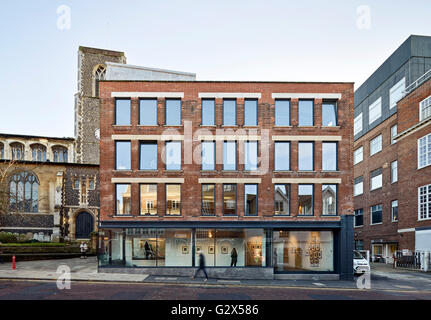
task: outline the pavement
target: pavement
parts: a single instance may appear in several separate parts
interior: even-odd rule
[[[313,280],[248,280],[210,279],[206,283],[203,278],[197,278],[193,280],[189,277],[144,275],[120,273],[98,273],[96,257],[89,257],[85,259],[76,258],[72,259],[30,261],[16,262],[16,270],[12,270],[12,263],[0,264],[0,279],[5,280],[57,280],[65,270],[57,269],[61,266],[67,266],[70,271],[72,281],[83,281],[113,283],[113,282],[179,285],[225,287],[265,287],[316,288],[351,289],[358,289],[357,278],[353,281],[326,281],[320,280],[317,275]],[[398,269],[393,269],[391,265],[379,263],[371,263],[371,290],[387,290],[411,292],[416,291],[424,291],[431,292],[431,273]]]

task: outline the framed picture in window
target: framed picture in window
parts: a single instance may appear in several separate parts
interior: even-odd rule
[[[200,246],[196,246],[196,254],[199,254],[201,252],[202,248]]]
[[[224,254],[228,254],[228,247],[226,246],[221,246],[221,253]]]
[[[187,246],[182,246],[182,254],[188,254],[189,252],[189,247]]]
[[[208,254],[214,254],[214,246],[209,246],[208,249]]]

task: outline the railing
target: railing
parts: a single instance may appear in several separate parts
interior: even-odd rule
[[[424,82],[430,78],[431,78],[431,69],[424,74],[413,82],[407,87],[405,89],[403,92],[403,96],[407,95],[409,93],[415,89]]]
[[[422,269],[422,262],[423,258],[422,257],[423,253],[422,252],[418,252],[408,251],[410,252],[397,251],[396,254],[396,266],[398,267],[411,269],[420,270]]]

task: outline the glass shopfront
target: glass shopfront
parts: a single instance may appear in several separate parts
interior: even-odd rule
[[[197,266],[200,252],[205,256],[206,267],[273,267],[275,273],[292,272],[334,272],[334,231],[297,231],[286,229],[241,228],[191,228],[187,229],[165,228],[127,228],[125,229],[104,229],[100,231],[99,244],[99,266],[154,267],[192,267]]]
[[[274,272],[305,271],[309,271],[330,272],[334,271],[334,239],[332,231],[307,231],[273,230],[273,253],[272,253]]]

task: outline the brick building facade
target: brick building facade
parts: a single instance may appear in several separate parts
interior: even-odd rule
[[[127,272],[163,273],[168,274],[180,266],[193,267],[197,262],[197,253],[203,251],[214,275],[221,271],[225,276],[242,277],[281,277],[290,272],[332,275],[350,279],[352,267],[353,220],[352,177],[352,147],[353,85],[349,83],[218,82],[207,81],[100,81],[101,110],[100,175],[101,179],[100,246],[104,253],[99,262],[105,271],[122,271],[114,265],[133,267]],[[245,268],[225,269],[231,264],[230,254],[234,247],[238,252],[238,264]],[[207,152],[211,153],[210,168],[202,167],[202,156],[207,161]],[[258,166],[250,168],[249,157],[253,153]],[[333,114],[333,120],[328,121],[322,110]],[[211,152],[202,150],[207,142]],[[185,268],[182,272],[189,274],[192,268]]]
[[[431,37],[410,36],[370,77],[355,93],[354,192],[355,226],[354,230],[355,248],[369,250],[373,259],[392,264],[395,252],[403,250],[431,250],[431,243],[429,218],[425,211],[429,209],[428,190],[426,186],[430,184],[429,168],[427,164],[420,166],[420,161],[427,161],[428,143],[424,138],[430,132],[429,121],[430,111],[420,111],[426,107],[426,100],[430,95],[429,81],[431,64]],[[422,209],[418,207],[418,202],[422,202]],[[424,144],[419,148],[420,141]],[[420,217],[421,211],[425,218]]]

